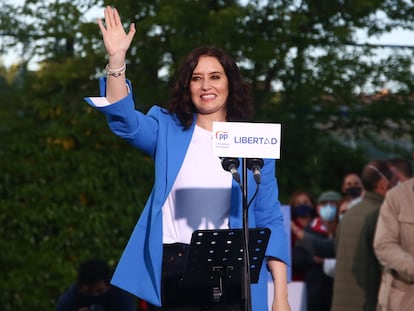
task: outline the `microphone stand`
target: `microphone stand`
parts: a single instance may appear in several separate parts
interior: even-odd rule
[[[241,184],[239,174],[236,172],[240,162],[238,158],[221,158],[222,166],[224,170],[228,171],[232,174],[233,178],[239,185],[242,191],[242,220],[243,224],[242,235],[243,264],[241,270],[241,292],[244,305],[244,311],[252,311],[251,292],[250,258],[249,251],[249,234],[248,211],[248,195],[247,170],[251,169],[258,187],[260,183],[260,168],[263,167],[263,159],[250,159],[242,158],[242,178],[243,182]]]
[[[242,182],[243,194],[243,261],[244,265],[242,271],[242,297],[244,300],[244,311],[252,311],[251,292],[250,267],[249,245],[249,233],[248,214],[247,175],[247,163],[246,158],[243,158],[242,163],[242,176],[243,184]]]

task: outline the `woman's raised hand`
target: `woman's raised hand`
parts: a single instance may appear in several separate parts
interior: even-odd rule
[[[121,66],[125,61],[126,53],[129,48],[134,36],[136,31],[134,23],[131,23],[127,34],[124,29],[117,9],[107,5],[104,11],[105,19],[105,25],[101,19],[98,19],[98,24],[103,36],[104,43],[109,57],[110,64],[117,68],[116,66]]]

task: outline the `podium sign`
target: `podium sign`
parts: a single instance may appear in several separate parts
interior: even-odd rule
[[[261,123],[235,122],[213,122],[213,152],[215,156],[222,157],[263,158],[280,159],[281,133],[281,124]]]

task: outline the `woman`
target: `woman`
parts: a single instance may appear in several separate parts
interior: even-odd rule
[[[87,98],[88,103],[105,114],[112,131],[152,157],[155,162],[155,185],[120,260],[112,280],[113,284],[147,301],[154,306],[161,306],[169,294],[161,291],[163,264],[163,249],[168,245],[187,245],[190,241],[192,232],[198,229],[242,228],[241,210],[242,198],[239,186],[221,166],[220,159],[212,155],[211,131],[213,121],[224,121],[245,120],[252,113],[249,88],[242,80],[237,65],[220,49],[207,47],[195,49],[187,58],[180,68],[168,110],[155,106],[145,115],[134,108],[131,86],[125,77],[125,56],[135,34],[135,25],[131,23],[128,33],[124,32],[118,11],[108,6],[105,10],[105,24],[98,20],[109,58],[107,68],[107,79],[101,79],[101,98]],[[283,222],[277,190],[274,161],[266,160],[262,170],[262,180],[258,193],[249,209],[249,227],[269,227],[272,232],[266,253],[267,265],[274,279],[274,296],[273,310],[283,311],[288,310],[286,264],[288,256],[287,239],[283,229]],[[266,265],[262,267],[259,282],[251,287],[253,310],[267,310],[267,276]],[[251,173],[248,177],[252,197],[255,183]],[[197,307],[185,310],[201,310]]]
[[[293,266],[297,270],[302,271],[307,290],[307,311],[329,311],[331,305],[333,289],[333,281],[331,265],[334,264],[332,260],[335,256],[334,237],[337,224],[337,209],[338,203],[341,199],[341,195],[337,192],[333,191],[323,192],[318,198],[316,209],[317,215],[303,230],[294,226],[291,228],[297,239],[292,252]]]
[[[303,229],[305,228],[311,223],[315,216],[315,205],[314,201],[309,192],[300,190],[294,192],[289,201],[289,205],[291,209],[291,233],[292,261],[292,281],[304,281],[304,268],[297,264],[295,256],[295,245],[298,239],[302,239]]]

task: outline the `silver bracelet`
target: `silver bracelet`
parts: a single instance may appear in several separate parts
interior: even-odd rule
[[[109,64],[106,65],[105,70],[108,76],[109,75],[110,75],[114,77],[118,77],[125,73],[126,71],[126,63],[123,63],[125,64],[121,67],[116,69],[113,69],[109,68]]]

